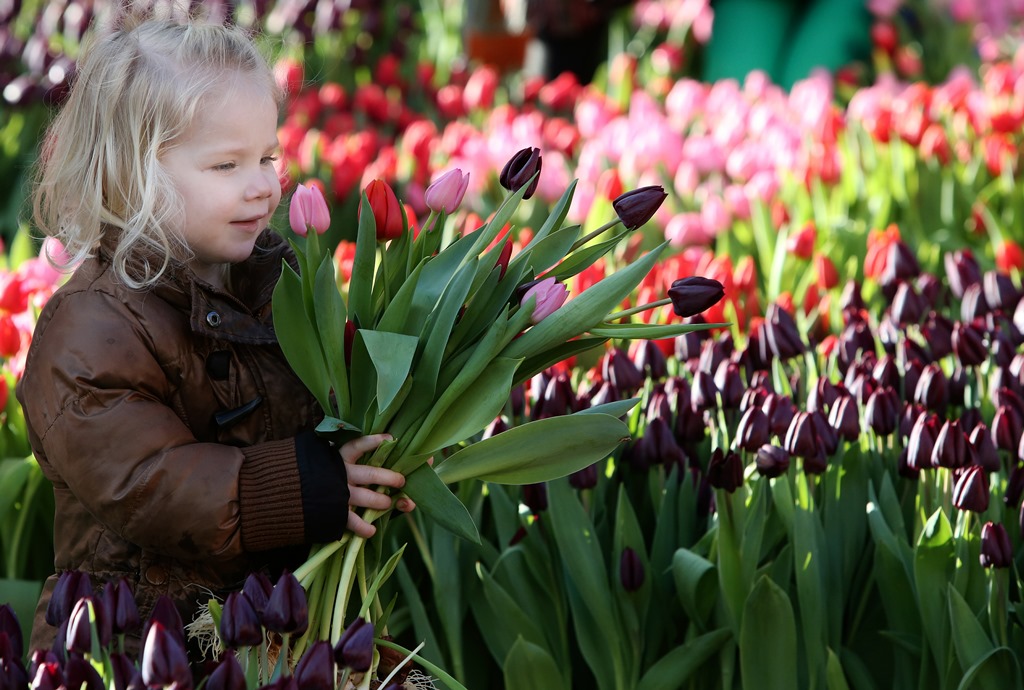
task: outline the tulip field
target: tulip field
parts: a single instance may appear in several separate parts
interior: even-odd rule
[[[47,616],[64,631],[50,651],[29,649],[28,634],[42,581],[53,572],[53,493],[30,450],[14,392],[38,312],[64,279],[43,258],[62,249],[33,235],[25,195],[43,126],[73,82],[75,57],[92,21],[104,21],[117,1],[0,2],[0,362],[0,605],[0,689],[29,687],[400,688],[667,690],[957,690],[1024,687],[1024,7],[1009,0],[871,0],[864,3],[866,56],[813,69],[782,87],[766,66],[735,78],[702,79],[715,47],[716,12],[707,0],[637,0],[614,10],[605,60],[587,84],[568,72],[549,78],[471,56],[463,24],[474,2],[288,0],[193,3],[213,21],[232,20],[255,30],[284,91],[278,169],[285,191],[276,227],[301,251],[302,271],[283,274],[273,309],[282,349],[325,411],[322,434],[400,430],[373,458],[406,474],[415,512],[380,516],[378,536],[313,547],[308,562],[274,580],[254,572],[241,590],[210,602],[202,620],[182,621],[170,603],[139,613],[128,581],[92,582],[81,572],[64,572]],[[142,653],[125,652],[124,637],[142,639]],[[333,314],[330,327],[304,315]]]

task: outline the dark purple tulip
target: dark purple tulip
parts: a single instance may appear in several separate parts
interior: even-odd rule
[[[734,409],[738,408],[746,389],[743,382],[738,365],[730,361],[723,361],[717,368],[713,379],[716,387],[721,397],[722,407],[726,409]]]
[[[141,672],[135,664],[131,661],[127,655],[119,652],[115,652],[110,655],[110,661],[113,674],[113,690],[145,690],[145,684],[142,679]]]
[[[9,639],[11,648],[11,658],[20,660],[24,653],[23,636],[19,620],[12,607],[8,604],[0,605],[0,633],[6,633]],[[0,662],[9,660],[0,656]]]
[[[715,385],[713,376],[709,373],[700,369],[694,376],[690,392],[690,405],[693,410],[701,412],[705,410],[717,407],[717,389]]]
[[[724,490],[729,493],[733,492],[743,484],[743,464],[739,455],[733,451],[723,452],[721,448],[717,448],[713,452],[708,464],[707,475],[708,481],[712,487]]]
[[[992,422],[992,440],[997,448],[1013,453],[1017,451],[1024,431],[1024,424],[1019,414],[1012,405],[1000,405],[997,409]]]
[[[913,397],[922,374],[924,370],[924,365],[920,359],[914,359],[906,360],[903,373],[903,389],[908,401],[913,401]]]
[[[1013,551],[1009,536],[1003,524],[989,521],[982,526],[981,535],[980,562],[984,568],[1007,568],[1011,566],[1013,561]]]
[[[602,378],[611,382],[618,391],[624,394],[630,395],[644,385],[644,376],[630,358],[625,350],[616,347],[609,350],[602,360]]]
[[[94,624],[93,619],[95,615],[95,600],[90,596],[78,600],[69,619],[68,628],[65,644],[68,651],[84,654],[90,654],[92,649]]]
[[[829,424],[841,439],[852,442],[858,439],[861,434],[858,405],[856,400],[851,394],[840,397],[833,405],[829,413]]]
[[[301,690],[294,675],[290,674],[282,674],[275,680],[261,687],[259,690]]]
[[[793,318],[789,313],[774,303],[769,305],[766,311],[764,323],[767,345],[772,355],[781,360],[786,360],[802,354],[806,351],[806,346],[800,336],[799,331]]]
[[[673,429],[673,433],[678,443],[682,445],[697,443],[705,438],[708,430],[704,420],[702,411],[694,409],[688,400],[678,400],[675,423]]]
[[[984,294],[982,285],[979,283],[970,286],[966,288],[961,302],[961,321],[968,323],[972,322],[976,319],[982,318],[991,311]]]
[[[110,623],[113,634],[121,634],[134,631],[140,628],[141,622],[138,608],[127,579],[123,577],[114,582],[112,604],[110,611]]]
[[[73,655],[66,662],[63,669],[65,687],[79,690],[106,690],[104,682],[92,664],[81,656]],[[184,690],[192,688],[191,677],[187,686],[179,686]]]
[[[902,439],[909,439],[914,425],[919,417],[927,413],[924,407],[919,404],[910,402],[904,402],[900,416],[899,427],[899,432]],[[936,434],[937,432],[937,423],[936,425]]]
[[[620,400],[622,397],[613,385],[608,381],[601,381],[597,386],[596,391],[589,395],[585,394],[578,397],[577,400],[581,410],[588,406],[595,406]]]
[[[769,442],[771,431],[768,416],[758,407],[750,407],[742,416],[736,430],[735,438],[739,447],[751,452],[756,451]]]
[[[926,342],[932,360],[939,360],[952,353],[951,341],[953,329],[953,321],[933,310],[927,316],[921,327],[922,335]]]
[[[967,374],[963,367],[956,366],[948,379],[949,404],[959,407],[965,405],[965,396],[967,380]]]
[[[31,690],[56,690],[64,685],[64,676],[60,665],[55,662],[39,664],[33,677],[31,684]],[[119,687],[114,690],[121,690]]]
[[[820,444],[814,454],[803,459],[802,464],[802,468],[805,474],[822,474],[828,469],[828,460],[824,450]]]
[[[895,287],[901,281],[906,281],[916,278],[920,273],[920,267],[914,252],[903,241],[897,241],[890,244],[884,271],[879,282],[884,286],[891,285]]]
[[[141,662],[141,671],[143,680],[149,688],[154,686],[163,687],[177,684],[179,688],[189,689],[193,687],[192,674],[184,647],[177,635],[166,629],[160,621],[153,621],[149,627],[145,641]]]
[[[907,449],[906,463],[912,469],[918,471],[931,468],[935,441],[938,433],[938,418],[933,414],[924,413],[918,416],[910,434]]]
[[[790,396],[773,393],[768,393],[762,405],[762,409],[769,418],[771,434],[781,437],[785,437],[793,419],[797,412],[796,408]]]
[[[508,430],[509,427],[503,416],[499,415],[486,427],[482,435],[482,439],[490,438]]]
[[[902,477],[912,481],[918,481],[920,473],[918,469],[909,466],[908,461],[908,455],[907,448],[903,448],[900,452],[897,459],[897,474]]]
[[[757,452],[755,460],[757,471],[763,476],[767,478],[773,478],[778,477],[786,473],[790,465],[790,456],[784,449],[778,446],[769,444],[764,444]]]
[[[525,389],[524,385],[521,384],[516,386],[511,390],[510,397],[510,410],[513,417],[522,417],[525,411],[526,403]]]
[[[707,330],[699,330],[682,334],[676,337],[674,342],[675,346],[675,355],[679,360],[684,362],[688,360],[699,358],[703,342],[710,337]],[[684,323],[693,324],[701,324],[707,322],[702,315],[698,314],[688,319],[684,319]]]
[[[990,495],[987,477],[983,469],[977,465],[972,465],[954,470],[955,481],[952,496],[952,502],[955,507],[961,510],[982,513],[988,508]]]
[[[833,456],[838,449],[839,437],[836,431],[829,423],[825,415],[820,412],[816,411],[808,413],[814,426],[815,433],[818,438],[818,447],[825,456]]]
[[[620,557],[619,570],[620,581],[622,586],[625,591],[631,593],[637,591],[643,586],[645,579],[645,571],[644,566],[639,556],[634,549],[628,546],[624,547]]]
[[[263,571],[254,571],[248,575],[243,585],[242,592],[249,600],[257,614],[261,616],[273,591],[273,585],[268,576]]]
[[[503,168],[499,176],[499,181],[502,187],[512,192],[516,192],[521,188],[529,184],[522,198],[527,200],[535,193],[539,180],[539,176],[542,166],[542,157],[538,148],[528,147],[520,150],[510,158]]]
[[[650,395],[645,411],[645,415],[648,420],[656,418],[660,418],[669,421],[672,419],[672,413],[671,404],[667,395],[664,390],[664,386],[660,384],[655,384]]]
[[[841,393],[846,393],[845,388],[841,391],[825,376],[819,378],[814,388],[810,390],[807,397],[806,408],[809,411],[820,411],[827,414],[835,400],[839,397]]]
[[[945,254],[944,261],[946,276],[952,294],[958,299],[962,299],[966,289],[970,286],[981,282],[981,273],[979,265],[970,250],[965,249],[955,251]]]
[[[631,231],[643,226],[652,218],[667,197],[667,193],[661,185],[652,185],[638,188],[621,194],[612,202],[613,208],[625,227]]]
[[[227,596],[223,608],[219,628],[221,639],[226,647],[232,649],[260,645],[264,640],[264,633],[257,613],[247,596],[239,592],[232,592]]]
[[[938,305],[940,296],[943,290],[943,285],[940,279],[929,273],[921,273],[914,282],[917,292],[921,297],[926,311],[932,310]]]
[[[295,670],[296,682],[301,690],[335,690],[335,665],[332,648],[329,642],[321,640],[313,643],[300,659]]]
[[[739,406],[740,411],[744,412],[752,407],[761,408],[770,391],[763,386],[751,384],[745,391]]]
[[[839,336],[838,349],[838,362],[844,372],[866,353],[874,354],[876,347],[875,339],[868,324],[858,320],[847,325]]]
[[[869,398],[865,407],[865,420],[868,426],[877,434],[881,436],[887,436],[896,430],[898,421],[899,399],[895,390],[890,387],[882,387],[875,390]]]
[[[22,690],[28,686],[29,676],[23,665],[20,657],[14,657],[12,645],[7,633],[0,632],[0,680],[0,688],[10,688],[18,690]]]
[[[1004,329],[997,329],[991,336],[991,341],[990,345],[992,362],[1000,368],[1008,369],[1016,353],[1016,347],[1012,341],[1008,332]]]
[[[997,270],[990,270],[984,274],[982,282],[985,299],[991,309],[1009,312],[1015,308],[1020,299],[1020,294],[1009,275]]]
[[[970,436],[969,431],[972,431],[976,427],[983,424],[983,422],[979,408],[975,407],[967,407],[962,410],[960,414],[960,419],[961,425],[965,432]]]
[[[580,490],[592,489],[598,484],[598,471],[597,462],[568,475],[568,483],[575,489]]]
[[[91,581],[88,574],[77,570],[61,572],[51,596],[46,613],[46,622],[50,625],[56,627],[69,618],[77,601],[83,597],[92,595],[93,591]]]
[[[1012,508],[1017,506],[1024,491],[1024,466],[1014,461],[1008,480],[1003,499],[1005,505]]]
[[[205,690],[246,690],[247,686],[245,674],[233,652],[224,655],[214,670],[209,676],[205,686]]]
[[[308,607],[305,594],[299,582],[290,571],[285,570],[278,579],[268,600],[262,619],[262,623],[267,630],[284,634],[302,634],[308,626]]]
[[[856,312],[865,308],[865,304],[862,295],[860,283],[850,278],[844,285],[840,295],[838,304],[842,311],[852,310]]]
[[[645,469],[652,465],[663,464],[668,468],[674,465],[684,466],[686,460],[684,452],[680,447],[667,420],[662,418],[649,419],[643,435],[634,448],[635,452],[640,454],[634,460],[634,466],[640,469]]]
[[[977,424],[969,434],[969,442],[972,447],[975,461],[987,472],[995,472],[1001,468],[1001,464],[998,451],[987,428],[984,424]]]
[[[701,352],[696,370],[714,374],[724,361],[731,361],[732,355],[736,350],[730,333],[724,331],[718,338],[705,340],[702,344]]]
[[[541,482],[539,483],[526,484],[521,487],[522,495],[522,503],[535,515],[542,512],[548,508],[548,495],[546,483]]]
[[[355,672],[364,672],[370,668],[372,661],[374,646],[374,626],[362,618],[357,618],[346,629],[337,643],[334,647],[334,659],[340,667],[348,668]]]
[[[941,427],[935,441],[932,456],[932,467],[960,468],[974,464],[973,449],[960,425],[959,420],[946,420]]]
[[[563,373],[559,373],[549,379],[542,393],[531,411],[531,416],[535,419],[542,419],[569,414],[575,411],[576,396],[568,376]]]
[[[653,340],[641,340],[633,354],[633,362],[637,370],[653,380],[657,381],[665,378],[668,374],[666,358],[660,347]]]
[[[173,601],[167,595],[161,595],[156,601],[152,612],[144,627],[142,640],[148,639],[149,627],[155,622],[159,622],[166,632],[176,636],[182,648],[186,647],[184,632],[184,625],[180,613]]]
[[[672,302],[674,314],[684,318],[696,316],[719,302],[725,295],[724,286],[719,281],[704,277],[692,276],[674,281],[668,291],[668,296]]]
[[[895,323],[901,326],[919,323],[927,305],[922,297],[917,293],[912,284],[902,281],[898,286],[891,307],[891,317]]]
[[[948,387],[946,378],[940,366],[936,363],[931,363],[924,367],[913,394],[913,399],[927,408],[940,414],[944,414],[948,401]]]

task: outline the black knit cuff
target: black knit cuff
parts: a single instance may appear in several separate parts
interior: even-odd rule
[[[340,539],[346,528],[349,491],[344,463],[336,450],[312,432],[306,432],[295,437],[295,446],[300,482],[306,541],[312,543],[322,543]]]

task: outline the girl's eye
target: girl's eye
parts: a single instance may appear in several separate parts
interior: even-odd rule
[[[261,164],[268,165],[272,164],[278,160],[278,156],[274,155],[269,155],[271,156],[266,156],[261,160]]]
[[[231,170],[235,168],[235,163],[231,162],[228,162],[214,165],[214,169],[218,171],[227,171]]]

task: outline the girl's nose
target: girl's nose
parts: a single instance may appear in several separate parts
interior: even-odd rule
[[[246,190],[246,197],[252,199],[258,199],[270,197],[273,192],[273,185],[268,175],[261,171],[251,179]]]

